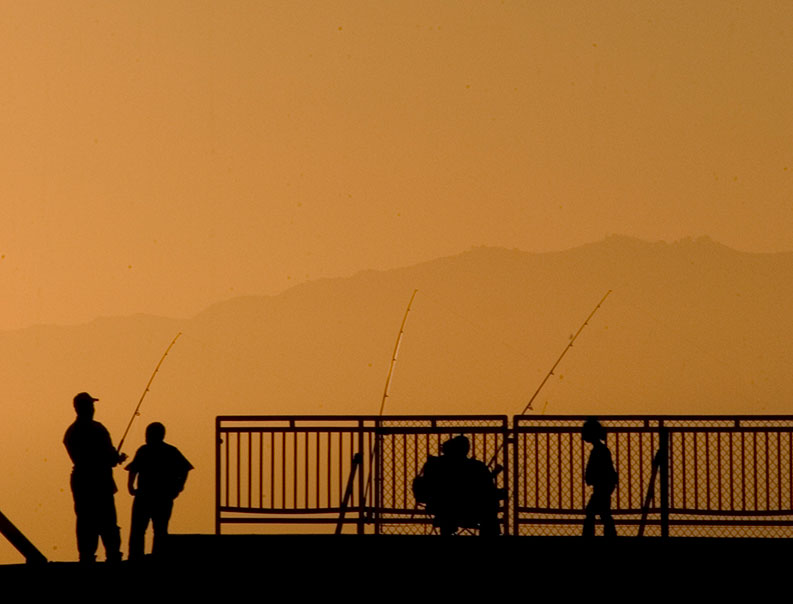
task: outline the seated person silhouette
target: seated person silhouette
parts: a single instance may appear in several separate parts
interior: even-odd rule
[[[467,436],[459,435],[442,443],[440,456],[430,456],[413,484],[414,495],[419,503],[426,503],[427,510],[433,517],[433,525],[440,530],[441,535],[454,535],[461,528],[478,529],[480,535],[496,535],[500,533],[498,516],[499,500],[504,498],[503,492],[495,486],[493,474],[483,462],[467,456],[470,446]]]

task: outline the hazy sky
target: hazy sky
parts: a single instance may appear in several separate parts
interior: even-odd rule
[[[786,1],[465,2],[383,1],[30,1],[0,1],[0,284],[0,329],[137,312],[189,316],[215,301],[241,294],[272,294],[307,279],[348,275],[365,268],[392,268],[486,244],[539,251],[566,248],[619,233],[655,240],[705,234],[747,252],[793,250],[793,3]]]

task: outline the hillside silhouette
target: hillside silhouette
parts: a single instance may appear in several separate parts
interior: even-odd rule
[[[238,297],[215,305],[187,320],[142,316],[108,318],[77,326],[40,326],[0,333],[0,379],[5,397],[2,439],[3,510],[50,559],[74,559],[73,515],[68,483],[70,465],[60,440],[73,415],[71,397],[86,390],[99,397],[96,414],[117,442],[158,359],[177,331],[185,333],[162,366],[124,448],[130,453],[143,442],[144,427],[153,420],[169,425],[169,437],[196,466],[189,485],[177,504],[171,525],[173,533],[212,531],[214,469],[213,422],[217,414],[376,414],[398,328],[413,288],[419,289],[407,324],[385,414],[519,413],[577,328],[608,289],[613,291],[534,403],[535,412],[590,414],[632,413],[774,414],[788,412],[793,389],[786,371],[793,359],[793,325],[785,316],[793,301],[793,253],[757,254],[738,252],[703,237],[669,244],[612,236],[602,241],[566,251],[539,254],[496,248],[474,248],[458,255],[390,271],[365,271],[350,277],[309,282],[272,297]],[[117,505],[125,545],[129,523],[129,498],[119,493]],[[15,561],[19,555],[0,542],[0,560]]]

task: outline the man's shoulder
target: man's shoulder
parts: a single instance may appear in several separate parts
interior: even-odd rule
[[[171,459],[175,460],[184,465],[188,466],[188,470],[194,468],[177,447],[174,446],[167,443],[163,443],[167,449],[166,448],[167,454]]]
[[[104,435],[109,435],[108,430],[100,422],[93,420],[89,422],[84,422],[76,420],[68,427],[64,435],[64,440],[79,435],[99,434]]]

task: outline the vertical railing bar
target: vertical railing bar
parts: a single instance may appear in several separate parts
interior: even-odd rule
[[[315,492],[315,507],[320,507],[320,503],[321,479],[320,480],[321,472],[321,433],[319,429],[315,432],[316,462],[315,467],[316,483]]]
[[[418,434],[414,432],[413,437],[413,448],[414,454],[413,475],[417,476],[419,471],[418,460],[419,455],[418,454],[419,447],[418,438]]]
[[[236,505],[241,507],[241,478],[240,474],[241,456],[241,437],[239,432],[236,435],[236,493]]]
[[[344,470],[343,466],[344,462],[344,437],[345,433],[343,431],[339,431],[339,453],[338,458],[339,462],[338,467],[338,490],[337,494],[338,496],[337,500],[340,504],[342,500],[344,491],[343,478],[344,480]]]
[[[408,482],[408,457],[407,450],[408,452],[407,442],[408,440],[407,435],[402,435],[402,445],[403,459],[402,463],[403,471],[403,481],[402,494],[403,508],[408,509],[408,502],[407,500],[408,490],[407,486]]]
[[[307,431],[304,435],[304,487],[304,509],[308,509],[310,505],[309,500],[310,468],[310,456],[309,445],[311,433]]]
[[[752,433],[753,439],[753,472],[754,502],[753,500],[754,509],[758,509],[759,503],[758,504],[757,471],[757,432]]]
[[[292,480],[293,485],[292,502],[292,509],[298,509],[299,503],[299,491],[298,487],[299,481],[298,477],[299,475],[299,455],[298,457],[299,445],[298,443],[301,433],[295,431],[292,435],[292,453],[293,457]]]
[[[766,430],[764,433],[765,449],[765,495],[766,507],[765,505],[766,512],[770,509],[769,505],[770,495],[770,470],[769,465],[770,461],[769,456],[769,434]]]
[[[782,498],[781,500],[782,493],[781,454],[781,433],[777,432],[776,434],[777,440],[777,506],[777,510],[782,510]]]
[[[633,503],[632,494],[633,490],[632,485],[633,481],[632,464],[632,449],[633,437],[632,439],[633,432],[626,432],[627,452],[627,472],[628,480],[627,491],[628,507],[633,507]]]
[[[248,486],[248,507],[251,508],[252,506],[252,445],[251,447],[252,439],[252,434],[249,430],[247,433],[248,441]]]
[[[332,444],[333,434],[330,430],[326,432],[327,440],[327,476],[326,499],[326,507],[331,508],[333,483],[332,478]]]
[[[520,501],[524,505],[528,505],[529,491],[529,479],[526,470],[529,467],[528,462],[529,455],[528,451],[529,445],[528,437],[529,435],[524,432],[520,432],[519,434],[515,434],[515,445],[518,446],[518,437],[522,438],[519,445],[523,448],[519,450],[523,455],[523,464],[519,467],[523,468],[523,472],[518,473],[517,462],[515,465],[515,474],[523,481],[523,496]],[[515,498],[517,499],[518,495],[517,492],[518,484],[516,481],[515,486]],[[515,528],[517,531],[517,524]]]
[[[788,432],[787,437],[788,463],[788,481],[789,501],[788,505],[790,509],[793,509],[793,432]]]
[[[221,423],[220,419],[216,415],[215,422],[215,431],[214,435],[215,439],[214,445],[215,453],[215,532],[218,536],[221,532],[221,516],[220,509],[223,505],[222,496],[223,498],[222,487],[222,480],[221,476],[222,470],[222,452]]]
[[[717,474],[718,496],[717,500],[718,504],[718,510],[721,511],[722,509],[722,474],[721,461],[722,457],[721,452],[721,434],[720,430],[717,434]]]
[[[643,454],[643,441],[645,440],[646,432],[641,431],[638,433],[639,437],[639,488],[640,504],[644,502],[640,502],[644,492],[644,470],[645,462]],[[646,427],[646,421],[645,424]]]
[[[650,441],[651,459],[655,456],[656,447],[655,442],[655,438],[656,432],[652,431],[654,432],[650,432]],[[651,501],[654,506],[655,504],[655,494],[657,490],[653,489],[652,497]],[[659,436],[659,444],[660,442],[660,434]]]
[[[281,453],[282,457],[281,462],[281,473],[282,495],[281,508],[286,510],[287,506],[286,489],[288,478],[286,475],[286,459],[287,457],[286,452],[287,432],[282,432],[281,437],[282,450]]]
[[[582,439],[579,444],[579,448],[581,465],[580,466],[582,470],[581,477],[580,489],[581,499],[581,505],[582,511],[585,507],[586,503],[586,494],[585,471],[585,447]]]
[[[668,467],[668,501],[674,502],[675,482],[674,478],[675,460],[676,455],[673,455],[675,433],[671,431],[667,427],[667,451],[666,455]]]
[[[539,444],[540,436],[540,432],[533,432],[532,435],[534,441],[535,455],[535,482],[534,503],[534,507],[539,507],[540,503],[540,470],[539,472],[540,464],[539,460],[540,442]]]
[[[707,510],[711,510],[711,494],[710,471],[710,451],[709,432],[705,432],[705,453],[706,489],[706,500]]]
[[[683,510],[686,506],[686,492],[688,489],[688,480],[686,480],[686,433],[681,431],[680,436],[680,480],[682,484],[680,486],[683,493]],[[674,500],[671,501],[674,505]],[[674,483],[673,479],[672,483]]]
[[[558,506],[559,508],[563,507],[562,488],[562,454],[561,433],[557,432],[557,466],[558,468],[557,472],[558,476],[557,482],[558,496]]]
[[[366,494],[366,477],[370,475],[371,467],[367,473],[366,466],[371,463],[369,456],[365,455],[365,451],[369,451],[365,447],[365,435],[364,431],[365,427],[363,419],[358,421],[358,454],[361,461],[359,466],[358,479],[358,524],[357,526],[358,534],[363,534],[365,531],[365,521],[367,517]]]
[[[668,465],[671,458],[669,453],[670,449],[670,434],[669,429],[664,426],[663,419],[659,423],[659,448],[663,450],[662,460],[660,469],[660,482],[661,516],[661,537],[666,539],[669,535],[669,503],[672,497],[669,481],[669,476],[672,474]]]
[[[694,509],[699,509],[699,494],[698,489],[699,483],[698,479],[699,457],[699,449],[698,445],[699,439],[699,434],[694,431],[692,441],[694,461]]]
[[[264,507],[264,457],[263,448],[264,432],[260,432],[259,435],[259,508]]]
[[[569,505],[571,509],[574,507],[574,473],[574,449],[573,434],[571,431],[568,435],[568,448],[569,470],[569,487],[570,495],[569,499],[570,503]]]
[[[353,431],[349,431],[349,439],[348,458],[350,461],[350,468],[348,471],[345,467],[345,475],[350,476],[352,466],[354,454],[355,435]],[[341,492],[341,499],[343,502],[344,494],[345,490],[346,492],[346,486]],[[353,500],[354,498],[354,490],[353,492]]]
[[[788,473],[788,507],[793,510],[793,432],[788,432],[787,437],[788,463]]]
[[[734,480],[733,471],[733,432],[729,432],[729,462],[729,474],[730,496],[730,510],[734,511],[734,501],[733,490],[734,492],[733,484]]]
[[[550,498],[550,482],[551,478],[550,469],[550,434],[545,433],[546,463],[546,504],[549,509],[551,505]]]
[[[395,443],[396,435],[394,434],[388,434],[388,447],[391,452],[391,480],[392,484],[391,493],[391,503],[392,507],[396,507],[396,499],[397,495],[396,490],[396,485],[394,484],[396,469],[396,441]]]
[[[617,472],[619,472],[620,462],[620,433],[614,434],[615,446],[615,465]],[[615,491],[617,507],[619,507],[621,499],[620,496],[621,492],[620,490],[621,486],[618,481]]]
[[[276,497],[275,480],[275,433],[271,431],[269,435],[270,445],[270,494],[271,508],[275,508],[276,504],[275,497]]]
[[[741,434],[741,488],[742,510],[745,511],[746,509],[746,471],[745,448],[745,432],[741,431],[740,436]]]
[[[225,449],[225,482],[226,506],[231,506],[230,479],[230,465],[231,445],[230,441],[232,433],[226,432],[226,438],[224,439]]]
[[[383,441],[382,437],[379,433],[381,426],[380,418],[375,420],[375,430],[373,436],[374,440],[375,460],[375,479],[374,484],[376,485],[375,494],[375,526],[374,528],[375,534],[380,534],[381,527],[380,524],[380,510],[383,506],[383,467],[382,451]]]

